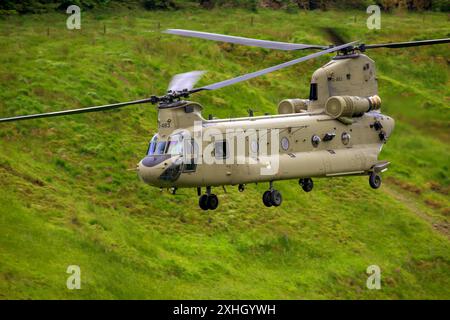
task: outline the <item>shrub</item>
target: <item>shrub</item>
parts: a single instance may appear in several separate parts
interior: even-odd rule
[[[159,10],[176,9],[177,6],[176,5],[172,0],[145,0],[142,2],[145,9],[150,10]]]
[[[433,0],[432,3],[432,9],[436,11],[449,12],[450,12],[450,1],[446,0]]]

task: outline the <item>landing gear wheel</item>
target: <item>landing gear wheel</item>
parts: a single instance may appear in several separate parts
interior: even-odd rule
[[[280,206],[282,202],[282,197],[280,192],[276,190],[272,190],[271,192],[270,190],[270,196],[271,204],[274,206]]]
[[[378,189],[381,185],[382,180],[380,175],[376,174],[378,173],[373,172],[370,176],[369,178],[369,182],[370,186],[374,189]]]
[[[312,191],[314,184],[313,185],[313,180],[311,178],[307,178],[305,179],[300,179],[299,182],[300,185],[305,192],[309,192]]]
[[[243,184],[239,184],[238,189],[239,192],[243,192],[245,190],[245,186]]]
[[[262,198],[263,200],[264,205],[267,207],[271,207],[272,206],[271,197],[271,191],[267,190],[269,191],[265,191]]]
[[[201,209],[206,211],[207,209],[208,211],[208,195],[204,194],[200,196],[199,201],[199,205]]]
[[[211,194],[208,196],[207,203],[208,209],[213,210],[215,210],[218,206],[219,202],[218,198],[215,194]]]

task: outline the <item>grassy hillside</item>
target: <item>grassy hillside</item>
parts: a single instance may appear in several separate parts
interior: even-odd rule
[[[449,186],[450,130],[449,45],[424,48],[396,50],[379,49],[369,53],[377,62],[383,111],[396,119],[396,129],[381,156],[392,161],[391,169],[385,173],[383,186],[378,191],[371,190],[366,177],[317,180],[314,191],[306,195],[294,180],[275,184],[283,194],[284,202],[280,208],[265,208],[260,199],[266,185],[249,186],[243,194],[232,188],[216,190],[221,203],[218,210],[206,213],[198,209],[195,190],[180,190],[176,196],[141,184],[132,170],[145,153],[148,141],[156,129],[156,112],[152,106],[130,107],[118,111],[0,125],[0,298],[50,299],[119,298],[267,298],[282,299],[339,298],[374,299],[389,298],[450,298]],[[65,30],[65,15],[55,14],[3,18],[0,23],[0,116],[18,115],[129,100],[164,92],[171,75],[192,70],[209,70],[201,84],[210,83],[286,61],[306,53],[300,52],[288,53],[179,38],[159,33],[159,28],[186,28],[293,42],[329,43],[317,27],[338,24],[348,37],[369,43],[445,37],[449,36],[448,17],[438,13],[382,15],[382,30],[376,32],[365,29],[365,12],[312,12],[296,14],[262,10],[256,14],[243,11],[206,11],[90,13],[82,16],[82,31]],[[307,97],[310,75],[330,57],[322,57],[276,73],[212,93],[203,93],[194,97],[205,106],[205,116],[211,113],[219,117],[242,116],[250,106],[257,114],[274,113],[279,100],[290,97]],[[382,269],[382,290],[366,289],[366,268],[374,263]],[[82,290],[66,290],[67,265],[81,266]]]

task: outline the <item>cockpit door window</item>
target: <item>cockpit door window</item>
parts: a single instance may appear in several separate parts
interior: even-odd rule
[[[215,155],[216,159],[220,160],[221,159],[226,159],[228,156],[227,152],[228,148],[228,144],[227,140],[223,140],[221,141],[216,141],[215,144]]]
[[[177,134],[177,135],[170,136],[169,139],[167,151],[167,153],[173,156],[176,155],[182,155],[183,153],[183,137],[181,134]]]
[[[183,172],[193,172],[196,170],[197,164],[196,160],[198,155],[198,147],[193,138],[189,139],[185,139],[184,144],[184,165]]]

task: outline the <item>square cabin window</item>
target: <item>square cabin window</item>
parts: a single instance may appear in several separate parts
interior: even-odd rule
[[[215,144],[215,158],[219,160],[221,159],[225,159],[227,158],[228,142],[225,140],[221,140],[223,141],[216,141]]]

